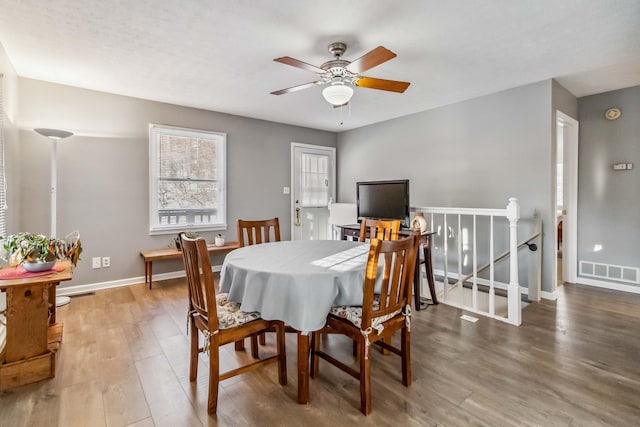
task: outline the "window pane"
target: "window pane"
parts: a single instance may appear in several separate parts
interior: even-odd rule
[[[306,153],[301,153],[301,166],[302,182],[301,189],[302,207],[324,207],[328,205],[329,193],[329,156]]]
[[[170,209],[175,208],[190,209],[216,208],[216,190],[217,185],[215,182],[189,181],[166,181],[160,180],[158,183],[158,209]]]
[[[192,179],[215,180],[217,171],[215,163],[216,153],[216,141],[204,139],[163,134],[160,137],[159,168],[160,172],[159,175],[161,179],[167,179],[171,178],[182,179]]]

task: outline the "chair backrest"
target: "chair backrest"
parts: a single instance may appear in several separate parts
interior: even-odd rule
[[[361,242],[365,242],[367,237],[372,240],[374,239],[387,240],[397,240],[398,238],[401,222],[398,220],[377,220],[369,218],[362,218],[359,240]]]
[[[182,252],[189,292],[189,313],[197,313],[207,320],[209,327],[209,331],[214,331],[218,330],[218,322],[215,293],[215,285],[207,245],[205,239],[201,237],[195,239],[187,238],[182,232],[180,235]]]
[[[417,253],[419,246],[420,238],[417,233],[413,233],[407,238],[396,240],[387,240],[371,239],[364,286],[362,317],[362,330],[369,328],[373,318],[400,312],[411,302],[412,290]],[[373,302],[376,281],[380,281],[380,290],[375,293],[379,295],[379,308],[374,310]],[[382,277],[378,278],[378,270],[381,262],[383,266]]]
[[[278,218],[263,220],[243,220],[239,219],[237,223],[238,229],[238,238],[239,246],[242,247],[256,244],[267,243],[273,241],[280,241],[280,231]]]

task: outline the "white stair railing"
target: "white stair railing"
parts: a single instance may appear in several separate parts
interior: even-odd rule
[[[536,256],[531,258],[528,266],[530,271],[528,288],[523,291],[537,301],[540,294],[540,258],[541,221],[536,217],[533,223],[534,229],[530,237],[522,243],[518,243],[518,231],[520,216],[519,205],[516,198],[510,198],[505,209],[486,209],[439,207],[417,207],[412,210],[423,212],[429,220],[431,230],[436,232],[432,239],[432,248],[434,273],[442,277],[443,287],[439,299],[444,303],[476,313],[501,320],[514,325],[520,325],[522,321],[522,310],[518,258],[518,249],[526,245],[532,250],[538,249]],[[496,302],[506,291],[506,312],[497,309]],[[496,264],[503,259],[509,259],[509,269],[502,268]],[[470,299],[464,285],[471,282]],[[488,278],[479,276],[488,269]],[[482,293],[486,295],[482,304],[479,299]],[[451,271],[451,265],[456,265],[457,272]],[[484,265],[478,267],[481,259]],[[538,240],[538,245],[530,243]],[[452,242],[455,252],[451,252]],[[500,291],[496,295],[496,288]]]

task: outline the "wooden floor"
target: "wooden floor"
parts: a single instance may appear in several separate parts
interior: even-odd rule
[[[401,385],[399,357],[373,353],[373,412],[368,418],[360,414],[358,386],[354,379],[321,361],[321,377],[311,381],[311,402],[305,406],[296,404],[295,335],[287,334],[289,385],[279,386],[275,365],[222,382],[217,418],[206,413],[207,363],[201,363],[199,378],[196,384],[188,383],[188,344],[186,332],[186,287],[181,279],[157,283],[151,291],[143,284],[98,292],[94,295],[74,297],[70,305],[59,308],[59,318],[65,325],[56,378],[0,394],[0,426],[331,426],[350,425],[437,426],[640,426],[640,296],[566,284],[560,289],[558,301],[532,304],[524,311],[523,326],[518,328],[484,318],[473,324],[459,319],[461,311],[441,304],[413,314],[412,326],[413,385],[408,389]],[[334,336],[328,343],[346,360],[350,360],[351,344]],[[223,368],[234,366],[239,355],[230,347],[224,349]],[[273,337],[268,337],[267,351],[273,350]]]

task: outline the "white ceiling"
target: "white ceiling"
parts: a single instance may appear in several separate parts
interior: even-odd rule
[[[134,0],[0,0],[0,40],[19,76],[68,85],[325,130],[342,131],[554,77],[577,97],[640,84],[640,0],[477,0],[387,0],[383,1],[301,0]],[[349,45],[344,58],[352,61],[381,44],[399,56],[366,72],[366,76],[412,82],[404,95],[357,87],[349,109],[333,109],[321,96],[322,85],[281,96],[269,95],[272,91],[316,80],[313,73],[272,61],[274,57],[289,56],[318,66],[331,58],[326,45],[339,40]]]

